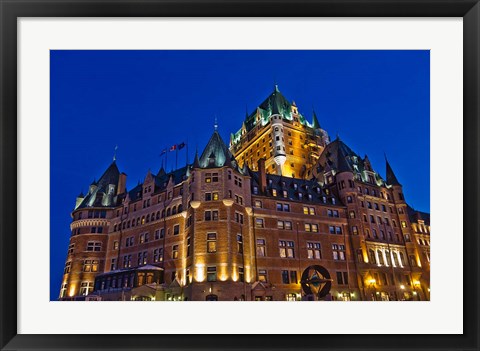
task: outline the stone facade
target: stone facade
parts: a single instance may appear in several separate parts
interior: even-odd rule
[[[62,300],[262,300],[428,300],[430,296],[430,231],[429,214],[413,210],[404,199],[402,187],[386,160],[386,181],[373,169],[367,156],[361,158],[338,138],[331,142],[315,116],[311,124],[299,113],[295,104],[287,101],[276,89],[245,121],[240,131],[232,135],[228,148],[216,130],[202,153],[192,164],[169,173],[162,169],[156,174],[148,172],[143,182],[130,190],[126,191],[126,175],[119,172],[115,160],[100,178],[91,185],[88,194],[78,196],[72,216],[71,236],[60,294]]]

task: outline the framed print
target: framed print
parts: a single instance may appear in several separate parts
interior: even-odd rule
[[[477,349],[478,309],[477,169],[478,161],[478,1],[370,2],[189,2],[20,2],[2,2],[2,120],[1,349],[216,349],[292,349]]]

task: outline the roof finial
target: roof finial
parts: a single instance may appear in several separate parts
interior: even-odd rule
[[[118,148],[117,144],[114,149],[114,152],[113,161],[116,161],[116,153]]]
[[[216,115],[215,114],[214,123],[214,130],[217,131],[218,129],[218,124]]]

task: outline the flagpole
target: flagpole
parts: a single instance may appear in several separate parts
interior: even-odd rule
[[[166,147],[165,151],[166,149],[165,156],[165,172],[168,173],[167,169],[168,165],[168,157],[169,149],[168,151]]]
[[[176,154],[175,153],[176,157],[176,161],[175,165],[176,165],[175,169],[178,169],[178,145],[175,150]]]

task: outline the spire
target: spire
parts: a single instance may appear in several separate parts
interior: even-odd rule
[[[337,169],[338,173],[345,172],[351,172],[351,170],[350,166],[347,161],[347,154],[346,156],[342,148],[339,145],[339,148],[337,156]]]
[[[199,168],[200,166],[198,153],[198,149],[196,149],[195,155],[194,159],[193,168]]]
[[[385,154],[386,168],[386,172],[387,184],[392,185],[401,185],[397,179],[390,165],[386,156]]]
[[[226,166],[232,166],[231,160],[234,158],[232,154],[222,139],[218,131],[214,131],[210,139],[200,157],[199,159],[197,153],[196,157],[199,167],[204,168],[216,168]]]
[[[314,109],[313,110],[312,127],[315,129],[320,129],[321,127],[318,120]]]
[[[274,86],[274,92],[280,92],[278,86],[278,85],[275,81]]]

